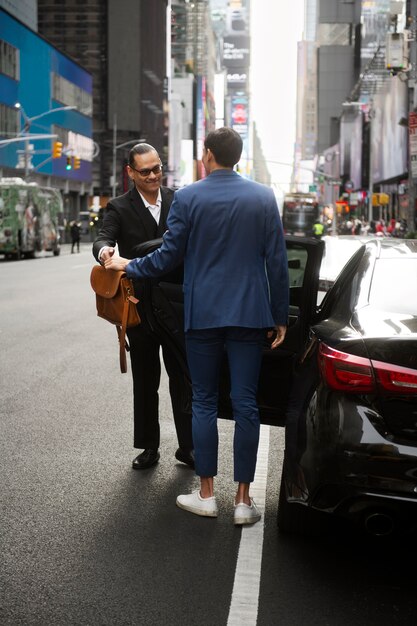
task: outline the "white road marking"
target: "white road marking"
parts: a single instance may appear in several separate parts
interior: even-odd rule
[[[261,425],[256,472],[254,481],[251,486],[251,495],[262,515],[261,521],[251,526],[243,526],[237,562],[233,589],[228,619],[227,626],[256,626],[257,620],[264,531],[264,519],[268,466],[269,444],[270,427]]]

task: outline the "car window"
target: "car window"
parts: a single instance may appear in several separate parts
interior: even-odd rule
[[[327,236],[322,239],[325,241],[325,249],[320,270],[320,279],[334,282],[337,277],[345,265],[354,254],[363,244],[363,239],[355,238],[350,236],[344,237],[337,237]]]
[[[355,253],[363,244],[366,239],[362,237],[348,236],[326,236],[322,238],[325,243],[325,248],[319,275],[319,288],[317,304],[320,305],[326,293],[332,286],[345,265],[352,257]]]
[[[383,309],[392,312],[404,312],[404,310],[411,314],[417,314],[417,259],[405,258],[385,258],[376,260],[370,292],[369,301],[370,305],[379,309]]]
[[[304,276],[307,262],[308,254],[307,250],[296,246],[292,246],[287,248],[289,276],[289,281],[290,287],[301,287],[303,284]]]

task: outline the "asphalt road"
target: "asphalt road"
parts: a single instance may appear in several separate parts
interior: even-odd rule
[[[256,616],[230,615],[237,561],[242,564],[243,532],[232,524],[234,485],[232,479],[232,423],[220,423],[220,469],[217,483],[220,512],[218,519],[202,519],[177,509],[174,498],[198,485],[193,472],[175,461],[176,442],[165,377],[161,389],[162,458],[156,467],[141,473],[130,469],[133,458],[131,412],[131,376],[119,374],[116,330],[95,315],[94,297],[88,282],[93,262],[89,245],[84,244],[80,254],[71,254],[65,245],[60,257],[45,256],[32,260],[0,261],[0,448],[1,504],[0,623],[4,625],[102,625],[273,626],[415,625],[417,621],[415,546],[408,543],[379,544],[341,528],[320,541],[277,533],[276,513],[283,448],[283,430],[269,429],[268,477],[260,565],[259,605]],[[258,572],[243,563],[243,596],[251,597],[258,584]]]

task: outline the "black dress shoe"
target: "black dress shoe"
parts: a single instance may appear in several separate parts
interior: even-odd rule
[[[132,463],[132,469],[145,469],[150,467],[157,463],[160,457],[158,450],[146,449],[134,459]]]
[[[187,451],[180,448],[179,447],[175,453],[175,458],[179,461],[185,464],[186,464],[193,469],[195,469],[195,461],[194,452],[193,450]]]

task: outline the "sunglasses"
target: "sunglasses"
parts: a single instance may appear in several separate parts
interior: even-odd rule
[[[136,171],[141,177],[148,177],[151,173],[151,172],[156,175],[160,173],[161,173],[163,165],[159,164],[150,169],[147,168],[138,170],[134,167],[130,165],[129,166],[132,170]]]

